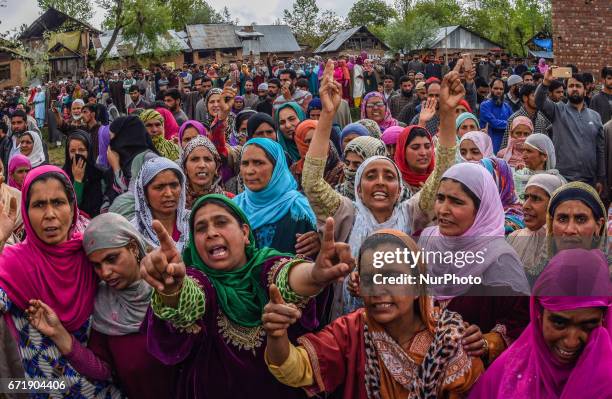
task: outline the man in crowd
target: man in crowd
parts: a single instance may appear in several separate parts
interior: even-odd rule
[[[508,77],[507,82],[508,91],[505,96],[505,101],[510,107],[513,113],[518,111],[521,107],[522,102],[519,93],[522,83],[522,78],[517,75],[512,75]]]
[[[601,72],[601,77],[603,86],[602,91],[593,97],[591,101],[590,108],[594,110],[600,114],[603,124],[606,124],[612,117],[612,67],[604,67]]]
[[[392,76],[394,85],[393,90],[399,89],[399,80],[405,73],[403,62],[401,61],[399,53],[396,53],[393,60],[389,61],[385,69],[385,74]]]
[[[148,108],[152,105],[146,101],[140,91],[137,85],[132,85],[129,89],[129,94],[131,102],[127,105],[128,111],[128,115],[138,109],[144,109]]]
[[[385,75],[383,78],[383,93],[382,93],[384,97],[386,102],[388,102],[391,97],[397,94],[398,93],[394,90],[395,84],[394,77],[391,75]]]
[[[164,102],[169,110],[173,115],[178,125],[180,126],[189,119],[181,107],[181,95],[178,89],[173,88],[165,91],[164,94]]]
[[[213,85],[212,81],[209,77],[198,74],[194,75],[192,80],[193,84],[192,90],[186,93],[182,90],[182,82],[179,82],[179,91],[181,95],[181,101],[183,110],[189,119],[197,119],[205,114],[204,109],[204,98]]]
[[[425,74],[425,79],[430,79],[428,78],[435,77],[441,80],[443,71],[442,72],[442,68],[443,62],[436,62],[434,53],[428,56],[428,61],[425,67],[424,76]]]
[[[440,121],[439,114],[439,106],[438,101],[440,94],[441,87],[440,82],[438,79],[432,77],[428,79],[426,86],[427,92],[427,99],[436,100],[436,110],[434,116],[430,119],[424,121],[426,129],[432,134],[437,133],[439,126]],[[409,124],[412,125],[422,125],[421,116],[422,108],[424,104],[417,104],[417,111],[418,111]]]
[[[548,89],[553,79],[552,72],[554,68],[549,68],[545,74],[543,83],[537,87],[535,100],[538,110],[542,111],[552,122],[553,138],[557,160],[557,167],[562,175],[570,181],[582,181],[593,186],[601,193],[603,189],[605,174],[605,164],[603,126],[599,114],[591,109],[587,108],[585,102],[586,89],[582,75],[576,74],[568,79],[567,86],[568,103],[553,103],[548,97]]]
[[[269,80],[267,85],[268,89],[268,93],[265,99],[259,101],[256,107],[256,111],[266,113],[273,116],[273,105],[279,93],[281,84],[280,80],[276,78],[273,78]]]
[[[500,79],[494,79],[491,84],[491,94],[489,99],[484,101],[480,107],[479,118],[481,127],[488,126],[488,133],[493,142],[494,154],[500,150],[507,124],[508,119],[512,114],[512,110],[504,101],[504,82]]]
[[[274,106],[277,107],[287,102],[293,101],[299,104],[306,113],[308,105],[312,98],[312,96],[310,92],[299,89],[296,87],[297,75],[295,71],[291,69],[284,69],[279,72],[279,79],[281,83],[280,94],[274,101]]]
[[[96,119],[96,105],[90,104],[86,104],[83,106],[81,119],[82,121],[82,125],[81,129],[89,133],[90,139],[91,139],[93,155],[94,159],[97,159],[98,155],[99,132],[100,124]]]
[[[96,120],[102,125],[109,125],[109,120],[107,107],[103,104],[97,102],[97,97],[93,92],[89,92],[87,96],[87,104],[95,105],[96,111]]]
[[[249,79],[247,79],[245,83],[245,93],[243,97],[244,97],[245,108],[249,108],[253,109],[259,100],[259,99],[258,95],[254,93],[254,85],[253,80]]]
[[[553,102],[557,103],[563,100],[565,95],[565,88],[562,82],[558,80],[554,80],[550,83],[549,90],[549,97]]]
[[[506,147],[512,122],[517,116],[523,116],[527,117],[532,121],[534,128],[534,133],[538,133],[550,135],[551,123],[542,112],[538,111],[535,101],[535,97],[536,85],[523,85],[520,90],[519,95],[522,101],[521,106],[518,111],[517,111],[508,118],[507,126],[501,148]]]
[[[423,73],[425,68],[425,64],[420,60],[420,57],[418,53],[414,53],[412,57],[412,60],[408,62],[407,66],[407,70],[410,71],[412,70],[416,73],[420,72]]]
[[[523,82],[523,84],[534,84],[534,76],[532,72],[528,71],[526,71],[521,75]]]
[[[10,130],[7,134],[0,138],[0,154],[4,167],[4,172],[5,180],[7,175],[10,156],[18,147],[20,138],[27,130],[27,115],[24,111],[16,110],[10,115]]]
[[[412,82],[409,77],[404,75],[400,79],[400,89],[398,95],[394,95],[389,99],[388,104],[390,110],[393,117],[397,119],[403,107],[413,102],[415,98],[413,88],[414,86]]]

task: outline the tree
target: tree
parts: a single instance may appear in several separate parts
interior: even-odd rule
[[[223,22],[223,17],[211,6],[204,0],[170,0],[169,3],[172,19],[172,28],[176,30],[184,30],[185,25],[219,23]]]
[[[408,52],[412,50],[426,48],[432,45],[432,41],[438,28],[435,22],[429,17],[425,15],[414,15],[409,18],[397,19],[387,26],[384,30],[384,34],[385,42],[395,51]]]
[[[374,26],[383,26],[396,16],[396,12],[383,0],[359,0],[353,4],[347,15],[348,24],[352,27],[361,26],[365,25],[369,27]]]
[[[292,31],[296,36],[298,42],[304,44],[315,47],[318,40],[317,34],[313,31],[313,27],[317,26],[319,9],[316,4],[316,0],[295,0],[291,11],[286,9],[283,12],[283,19],[286,24],[289,25]]]
[[[75,1],[73,0],[37,0],[40,8],[46,10],[51,7],[52,7],[80,21],[87,22],[93,17],[93,6],[90,0]]]
[[[327,38],[332,34],[338,31],[346,28],[346,23],[334,11],[330,10],[324,10],[318,20],[318,38],[317,42],[315,46],[317,47]]]

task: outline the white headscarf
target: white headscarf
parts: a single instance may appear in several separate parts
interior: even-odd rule
[[[359,167],[356,173],[355,182],[355,204],[356,210],[355,221],[349,239],[349,243],[353,256],[357,255],[362,244],[369,235],[380,229],[392,229],[411,234],[411,229],[408,215],[402,209],[400,200],[403,194],[404,186],[401,182],[401,174],[395,163],[389,158],[385,156],[372,156],[364,161]],[[360,189],[361,178],[366,168],[373,162],[379,160],[387,160],[396,170],[400,192],[395,204],[391,217],[382,223],[378,223],[370,210],[366,207],[361,198]]]
[[[554,174],[544,173],[540,173],[534,175],[530,177],[527,184],[526,183],[525,189],[532,186],[538,187],[544,190],[550,197],[555,190],[567,182],[560,175]]]
[[[27,156],[30,161],[32,168],[39,166],[45,162],[45,158],[42,140],[39,133],[32,131],[27,131],[23,134],[27,134],[32,137],[33,145],[32,152]],[[22,153],[19,150],[18,153]]]
[[[538,151],[547,155],[546,168],[548,170],[554,169],[556,165],[556,155],[554,146],[552,141],[549,137],[544,134],[536,133],[528,136],[525,141],[525,145],[528,145]]]

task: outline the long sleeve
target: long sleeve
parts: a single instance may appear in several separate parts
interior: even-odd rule
[[[466,92],[465,97],[466,100],[474,112],[477,110],[477,95],[476,88],[474,82],[468,83],[466,81],[465,88]]]
[[[602,183],[606,177],[606,170],[605,147],[605,141],[604,137],[603,126],[600,124],[597,134],[596,141],[596,156],[597,176],[598,182]]]
[[[435,156],[436,156],[434,169],[428,178],[420,191],[419,207],[423,212],[428,213],[432,212],[434,205],[438,187],[442,176],[455,162],[456,151],[457,147],[455,146],[449,148],[437,145]]]
[[[160,296],[157,292],[154,292],[151,303],[151,307],[155,315],[162,320],[168,321],[177,328],[186,329],[194,325],[197,320],[203,317],[205,310],[206,297],[204,292],[191,277],[186,277],[183,281],[183,285],[180,294],[179,302],[176,308],[169,307],[164,305]]]
[[[83,182],[79,182],[75,180],[74,182],[73,180],[73,184],[75,191],[77,199],[77,203],[80,207],[82,201],[84,189],[84,185]]]
[[[225,132],[227,124],[227,121],[222,121],[215,119],[212,124],[212,125],[209,137],[211,141],[221,156],[227,159],[228,155],[228,149],[226,143],[226,137]]]
[[[96,380],[103,381],[111,379],[111,369],[108,363],[102,360],[91,350],[82,345],[72,336],[72,347],[70,352],[65,355],[66,358],[74,368],[78,372],[86,377]]]
[[[546,117],[553,123],[555,116],[555,109],[556,105],[548,98],[548,93],[549,89],[548,86],[544,86],[543,84],[539,84],[537,88],[535,94],[535,101],[537,109],[545,114]]]
[[[266,350],[264,358],[269,371],[279,382],[292,387],[304,387],[314,385],[313,371],[308,354],[302,346],[297,347],[290,343],[289,342],[290,348],[289,356],[282,365],[278,366],[270,364]]]
[[[318,219],[324,219],[335,214],[340,206],[342,196],[331,187],[324,179],[324,171],[327,158],[313,158],[306,154],[302,175],[302,184],[305,194],[308,199],[310,204]]]
[[[499,119],[497,115],[493,111],[493,102],[489,100],[481,104],[480,111],[480,125],[483,126],[487,124],[489,125],[489,128],[500,130],[506,129],[507,123],[507,119]]]

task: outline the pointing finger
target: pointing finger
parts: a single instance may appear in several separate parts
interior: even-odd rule
[[[176,252],[176,247],[174,242],[166,230],[162,223],[157,220],[153,220],[152,226],[159,240],[161,249],[165,252],[175,250]]]
[[[334,220],[332,217],[328,217],[325,222],[322,245],[322,250],[327,250],[333,248],[335,243],[334,236]]]
[[[283,304],[285,303],[278,288],[275,284],[271,284],[269,287],[269,291],[270,301],[275,304]]]

